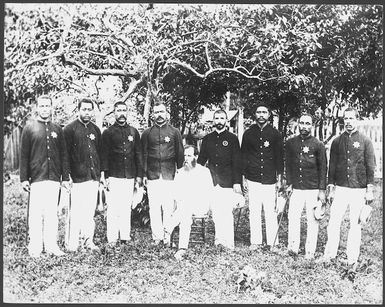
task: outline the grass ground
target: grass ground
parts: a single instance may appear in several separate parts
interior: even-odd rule
[[[382,181],[377,182],[375,207],[371,221],[363,230],[359,267],[355,275],[347,275],[346,267],[338,261],[327,265],[305,260],[303,256],[305,225],[304,214],[302,220],[301,255],[296,259],[287,255],[285,247],[287,243],[287,219],[284,215],[279,235],[282,246],[276,251],[261,250],[249,251],[249,225],[247,208],[242,209],[236,238],[236,248],[233,252],[213,246],[213,226],[210,222],[208,242],[205,246],[197,245],[188,250],[186,259],[180,263],[173,258],[175,249],[150,245],[150,228],[134,227],[133,232],[133,241],[124,248],[105,248],[105,224],[101,216],[96,217],[97,230],[95,240],[102,250],[98,253],[85,252],[69,253],[62,257],[42,256],[39,260],[31,259],[28,255],[25,243],[26,227],[26,209],[27,195],[22,191],[19,183],[16,177],[4,185],[3,228],[3,302],[22,303],[233,303],[366,304],[383,304],[383,257],[382,248],[383,228]],[[317,256],[322,254],[326,241],[326,229],[329,211],[321,224],[317,249]],[[345,252],[348,223],[346,214],[342,227],[342,234],[338,258],[346,258]],[[63,244],[64,217],[61,217],[59,241]],[[235,223],[239,212],[235,211]]]

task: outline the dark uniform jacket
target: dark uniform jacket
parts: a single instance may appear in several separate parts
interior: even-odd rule
[[[184,157],[184,151],[182,137],[179,130],[166,123],[160,127],[156,124],[149,128],[143,131],[141,139],[143,155],[144,175],[150,180],[160,179],[160,174],[164,180],[173,180],[175,175],[176,169],[183,167]]]
[[[368,184],[373,184],[374,182],[375,158],[373,144],[369,138],[357,131],[353,132],[351,136],[346,131],[334,139],[331,146],[330,155],[330,160],[328,176],[328,183],[340,186],[354,188],[366,188]]]
[[[238,139],[234,134],[226,130],[220,133],[214,131],[204,137],[202,141],[201,150],[197,162],[198,163],[204,166],[208,161],[208,167],[210,170],[212,177],[214,186],[218,184],[220,187],[227,188],[232,188],[234,184],[241,184],[242,180],[241,169],[241,162],[240,147]]]
[[[32,183],[40,181],[49,180],[58,182],[62,181],[69,181],[69,174],[68,157],[62,128],[58,125],[51,122],[46,122],[38,120],[32,120],[27,123],[23,130],[21,138],[20,165],[20,182],[29,181]]]
[[[105,173],[105,178],[111,177],[122,178],[128,178],[143,177],[143,160],[139,132],[134,128],[126,123],[122,126],[115,122],[112,126],[103,131],[102,136],[102,150],[101,159],[102,169]]]
[[[309,189],[316,189],[325,190],[326,188],[327,160],[325,147],[323,143],[313,136],[310,135],[304,138],[301,136],[296,136],[286,141],[285,152],[286,174],[287,184],[292,184],[293,188],[302,190]]]
[[[276,183],[278,174],[282,174],[284,166],[283,155],[283,141],[279,132],[269,124],[262,129],[256,124],[253,124],[250,128],[246,130],[243,136],[241,148],[243,163],[243,173],[246,179],[264,184],[272,184]]]
[[[94,123],[90,122],[87,124],[82,123],[78,118],[64,128],[64,132],[67,148],[69,154],[70,168],[70,174],[74,183],[78,183],[93,180],[99,181],[101,168],[100,163],[101,143],[101,133],[98,127]]]

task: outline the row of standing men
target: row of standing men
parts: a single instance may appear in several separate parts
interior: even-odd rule
[[[51,122],[52,102],[50,96],[40,96],[37,101],[38,119],[28,122],[23,130],[21,144],[20,177],[23,188],[29,192],[29,254],[33,257],[38,257],[42,251],[59,256],[64,254],[57,245],[58,223],[57,208],[60,187],[70,193],[69,221],[67,251],[75,251],[81,246],[94,250],[99,248],[93,243],[95,225],[94,218],[99,183],[108,187],[107,238],[109,244],[131,241],[131,206],[135,185],[147,187],[151,230],[154,243],[169,243],[172,230],[176,225],[180,226],[179,249],[175,256],[180,259],[187,248],[193,214],[204,212],[211,208],[215,229],[215,244],[234,249],[233,207],[246,189],[249,197],[250,249],[256,249],[263,244],[261,213],[263,207],[266,223],[266,244],[271,246],[280,243],[276,236],[278,229],[276,207],[276,192],[285,186],[290,194],[288,248],[291,253],[298,253],[300,242],[300,221],[302,210],[306,206],[307,218],[306,259],[314,258],[318,234],[318,222],[313,213],[315,209],[327,203],[332,204],[328,229],[328,237],[323,262],[336,257],[339,243],[341,221],[348,205],[350,209],[350,227],[346,251],[349,265],[358,261],[361,238],[361,225],[359,217],[366,201],[373,200],[373,185],[375,164],[373,146],[369,138],[357,131],[357,111],[349,108],[344,113],[345,131],[332,142],[328,171],[325,145],[311,135],[312,117],[308,114],[302,115],[299,120],[300,134],[288,140],[285,145],[279,132],[269,124],[270,108],[266,103],[259,103],[255,109],[256,123],[245,131],[240,145],[237,137],[226,129],[227,115],[224,110],[217,110],[213,116],[214,131],[204,137],[199,155],[195,147],[188,146],[184,148],[180,132],[168,123],[166,106],[160,102],[153,107],[154,125],[144,131],[141,137],[136,129],[127,123],[127,106],[123,101],[114,104],[115,123],[101,133],[98,127],[91,121],[94,105],[91,99],[80,99],[78,106],[78,118],[63,128]],[[174,209],[174,199],[178,205]]]

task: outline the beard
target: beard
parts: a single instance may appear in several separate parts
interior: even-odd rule
[[[197,162],[196,159],[193,159],[190,164],[190,162],[185,162],[184,165],[184,170],[189,171],[196,167]]]
[[[223,124],[217,123],[219,124],[215,124],[215,128],[219,130],[221,130],[226,126]]]

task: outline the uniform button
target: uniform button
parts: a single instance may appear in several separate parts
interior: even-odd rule
[[[123,158],[126,160],[126,157]]]
[[[263,161],[263,159],[260,160]]]
[[[347,152],[348,153],[350,153],[349,149]]]
[[[93,169],[93,167],[90,168]]]
[[[303,168],[299,168],[300,172],[302,169]]]
[[[51,147],[47,146],[47,150],[48,149]]]
[[[218,164],[215,164],[215,166],[218,166]]]
[[[92,159],[92,156],[89,157]]]
[[[48,157],[48,160],[50,160],[50,157]]]
[[[263,165],[260,167],[263,168]]]

